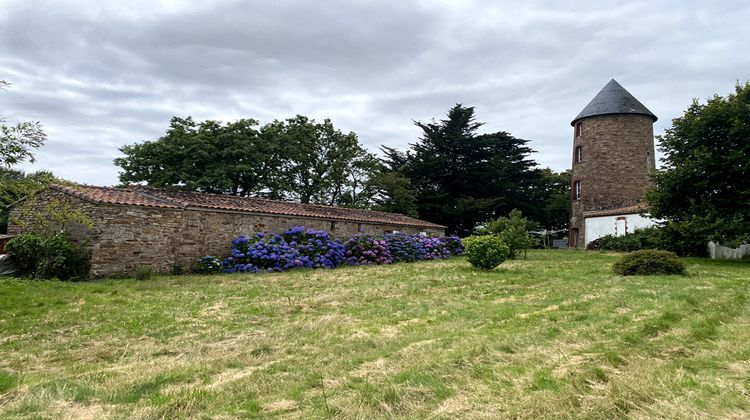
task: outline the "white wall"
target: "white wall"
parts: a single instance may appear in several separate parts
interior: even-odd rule
[[[611,235],[620,236],[625,234],[625,226],[628,233],[633,233],[635,229],[645,228],[653,225],[657,222],[653,219],[643,217],[638,214],[627,214],[623,215],[592,217],[585,218],[585,243],[587,244],[592,241],[606,235]],[[622,219],[618,223],[618,218]]]

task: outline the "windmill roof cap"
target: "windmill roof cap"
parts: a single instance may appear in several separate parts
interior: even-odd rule
[[[571,125],[584,118],[601,115],[620,114],[632,114],[645,115],[651,117],[655,123],[658,118],[615,80],[613,79],[607,83],[579,114],[572,120]]]

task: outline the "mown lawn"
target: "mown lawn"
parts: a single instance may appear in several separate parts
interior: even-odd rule
[[[492,272],[474,272],[463,259],[386,266],[254,275],[159,277],[148,281],[118,280],[72,283],[0,280],[0,417],[143,418],[214,417],[333,417],[337,418],[412,417],[451,418],[658,417],[681,418],[750,416],[750,263],[688,260],[688,276],[618,278],[609,270],[615,255],[572,251],[535,251],[525,260],[507,262]]]

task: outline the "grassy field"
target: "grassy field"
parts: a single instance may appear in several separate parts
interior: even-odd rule
[[[86,418],[277,417],[369,418],[374,417],[486,418],[587,417],[748,418],[750,411],[750,263],[688,260],[688,276],[619,277],[610,273],[614,255],[572,251],[535,251],[525,260],[507,262],[492,272],[474,272],[463,259],[386,266],[254,275],[159,277],[148,281],[118,280],[71,283],[0,280],[0,417]]]

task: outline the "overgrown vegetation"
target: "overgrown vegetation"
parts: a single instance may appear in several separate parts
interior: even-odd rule
[[[618,274],[625,276],[634,275],[684,274],[686,268],[683,262],[672,252],[660,250],[639,250],[624,255],[617,260],[613,266],[613,271]]]
[[[637,229],[634,232],[624,235],[617,236],[613,235],[606,235],[593,241],[587,245],[587,249],[616,251],[621,252],[629,252],[646,249],[667,249],[670,245],[664,239],[663,227],[655,226]]]
[[[257,120],[243,119],[225,124],[211,120],[196,122],[190,117],[185,118],[173,117],[166,134],[158,139],[120,147],[123,157],[115,159],[115,164],[121,167],[120,181],[124,183],[144,182],[157,187],[174,187],[197,191],[245,196],[260,195],[275,199],[290,199],[302,202],[353,207],[366,207],[372,195],[368,173],[376,164],[376,159],[360,145],[355,132],[344,133],[334,127],[330,120],[319,122],[300,115],[281,121],[277,120],[261,126]]]
[[[38,198],[32,196],[20,207],[20,216],[13,222],[24,232],[9,241],[5,248],[12,256],[14,264],[24,276],[43,279],[57,278],[63,280],[73,280],[86,278],[90,267],[90,253],[88,249],[88,234],[93,225],[89,217],[63,200],[53,199],[40,204]]]
[[[586,248],[624,252],[629,252],[644,249],[657,249],[670,251],[682,256],[705,256],[707,247],[707,237],[711,237],[703,227],[694,226],[690,223],[675,223],[668,221],[657,225],[636,230],[632,233],[619,236],[607,235],[588,244]]]
[[[133,275],[135,279],[141,281],[150,280],[153,274],[152,270],[150,268],[146,267],[141,267],[137,269],[136,269]]]
[[[750,348],[749,263],[687,259],[687,276],[619,277],[610,270],[617,256],[603,253],[530,250],[527,260],[507,260],[500,271],[473,270],[463,258],[329,270],[301,270],[282,273],[163,277],[141,282],[130,279],[69,283],[0,279],[0,355],[0,418],[244,418],[278,416],[284,418],[742,418],[750,409]]]
[[[19,170],[0,168],[0,233],[6,233],[8,226],[8,219],[11,205],[14,204],[53,183],[65,183],[65,181],[55,178],[50,172],[42,171],[27,174]]]
[[[508,217],[501,216],[482,225],[477,231],[481,235],[493,235],[497,236],[507,245],[508,249],[507,257],[511,259],[517,258],[519,254],[522,250],[525,256],[528,249],[534,245],[534,241],[529,233],[530,224],[528,220],[522,216],[522,211],[515,209],[510,212]]]

